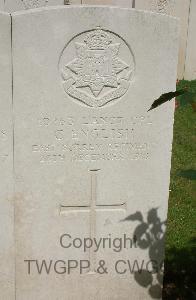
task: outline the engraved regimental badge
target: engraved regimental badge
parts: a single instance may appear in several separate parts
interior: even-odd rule
[[[90,107],[101,107],[120,98],[128,91],[135,67],[134,58],[130,47],[121,37],[114,33],[99,28],[77,35],[67,44],[62,53],[59,64],[60,72],[63,84],[64,91],[70,96],[76,100]]]

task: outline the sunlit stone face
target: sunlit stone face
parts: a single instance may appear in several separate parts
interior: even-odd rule
[[[148,112],[154,100],[162,94],[175,89],[178,46],[176,19],[161,15],[134,10],[105,7],[60,6],[53,8],[43,8],[9,14],[3,14],[0,19],[4,33],[0,34],[0,81],[1,125],[0,138],[2,162],[1,199],[1,233],[6,249],[0,252],[1,265],[4,273],[0,272],[0,283],[5,281],[5,272],[8,279],[15,277],[14,297],[21,300],[50,299],[58,299],[129,300],[131,294],[136,299],[144,299],[161,298],[161,281],[165,226],[167,215],[174,105],[169,102],[152,111]],[[14,259],[7,270],[7,252],[14,244],[15,250],[8,255]],[[156,272],[148,275],[148,266],[155,260]],[[10,201],[5,189],[12,190],[14,185],[14,201]],[[4,290],[6,300],[13,290],[8,284]],[[137,269],[132,271],[134,262],[145,273],[141,278]]]

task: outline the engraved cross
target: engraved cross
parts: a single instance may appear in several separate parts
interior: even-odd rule
[[[97,175],[99,171],[98,169],[93,169],[95,170],[90,170],[91,176],[91,198],[90,205],[80,206],[67,206],[61,205],[60,208],[60,215],[67,215],[68,212],[81,212],[90,213],[90,238],[92,239],[96,237],[96,212],[99,211],[109,211],[111,212],[115,210],[120,210],[121,211],[126,209],[126,203],[109,205],[105,204],[106,205],[98,205],[97,202]],[[92,248],[90,248],[90,254],[89,252],[90,260],[90,273],[95,273],[96,261],[96,255]]]

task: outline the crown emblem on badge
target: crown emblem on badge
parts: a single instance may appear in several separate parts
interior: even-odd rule
[[[89,33],[85,39],[84,40],[84,41],[89,49],[94,50],[103,50],[107,48],[112,42],[112,40],[108,34],[102,30],[100,29],[99,31],[99,29],[92,33]]]

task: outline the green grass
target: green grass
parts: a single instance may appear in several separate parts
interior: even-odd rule
[[[183,81],[179,82],[178,89],[182,88],[185,86],[189,87],[190,92],[189,97],[185,95],[179,97],[178,102],[180,105],[176,110],[175,115],[174,134],[171,177],[169,206],[166,241],[166,253],[165,268],[166,272],[165,281],[167,283],[172,283],[174,289],[172,292],[171,298],[163,298],[166,299],[182,299],[191,300],[192,295],[191,290],[193,290],[196,258],[196,196],[196,144],[195,125],[196,113],[193,102],[196,97],[196,80],[191,82]]]

